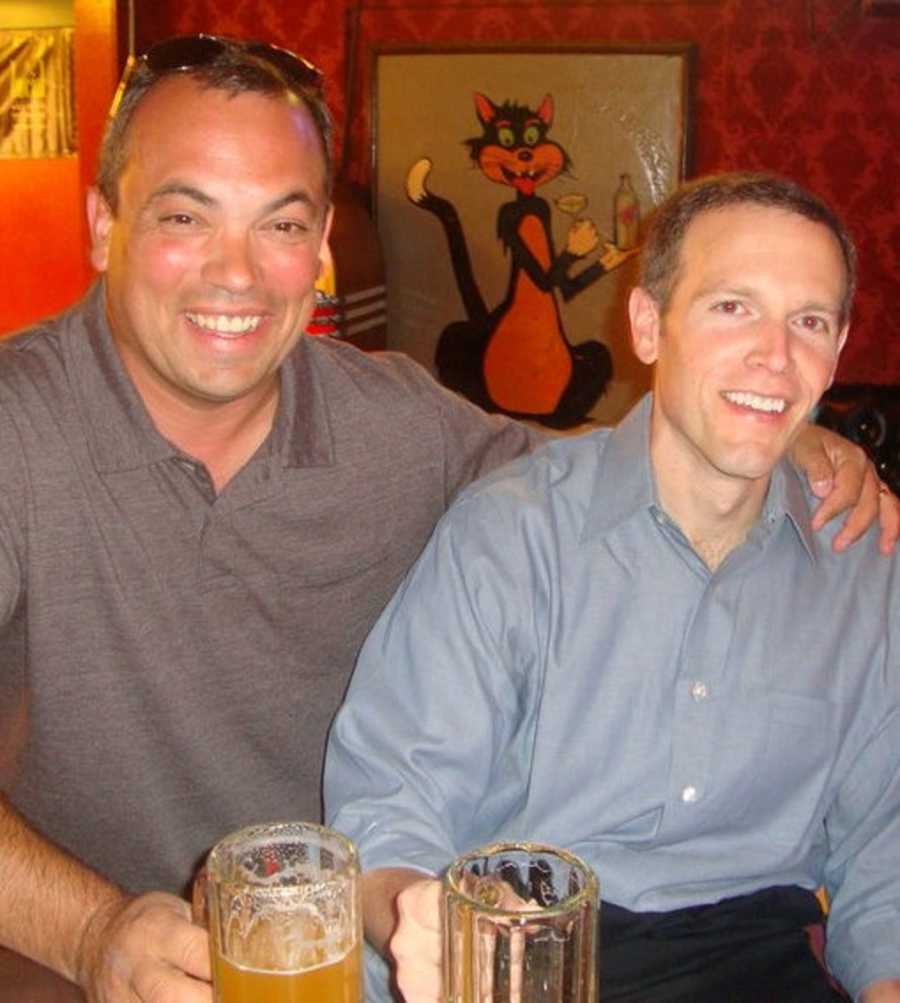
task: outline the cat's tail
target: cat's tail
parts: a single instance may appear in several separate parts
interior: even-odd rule
[[[431,160],[427,158],[421,158],[412,165],[407,175],[406,182],[406,192],[409,199],[416,205],[420,205],[432,194],[428,191],[426,183],[433,165]]]
[[[448,244],[452,266],[458,287],[469,321],[484,321],[487,317],[487,310],[473,273],[467,245],[458,214],[452,203],[432,193],[427,186],[427,180],[432,168],[432,161],[427,158],[421,158],[412,165],[406,176],[406,195],[413,204],[434,214],[442,224]]]

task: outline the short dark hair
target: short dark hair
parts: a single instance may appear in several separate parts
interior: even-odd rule
[[[124,83],[124,90],[107,123],[100,149],[95,184],[114,214],[118,207],[118,183],[127,157],[128,131],[135,112],[146,95],[159,80],[176,74],[188,76],[203,88],[223,91],[233,96],[248,93],[299,98],[311,116],[321,143],[325,167],[326,192],[330,195],[333,179],[333,170],[331,150],[332,128],[331,118],[320,87],[308,86],[289,80],[272,64],[249,49],[249,43],[218,38],[223,44],[214,57],[200,65],[160,72],[153,70],[146,59],[140,58],[134,63],[133,71]],[[263,43],[251,43],[257,50]]]
[[[781,209],[826,226],[840,245],[845,267],[845,286],[838,319],[842,327],[848,322],[856,284],[856,249],[849,231],[834,211],[817,196],[791,180],[769,173],[732,172],[701,177],[681,186],[653,213],[642,252],[640,282],[664,312],[667,307],[678,277],[681,249],[688,226],[700,214],[745,204]]]

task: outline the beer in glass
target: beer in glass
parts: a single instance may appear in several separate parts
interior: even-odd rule
[[[241,830],[223,839],[210,853],[202,882],[204,887],[216,1003],[362,1003],[362,934],[358,859],[352,843],[336,832],[310,823],[287,822],[259,825]]]

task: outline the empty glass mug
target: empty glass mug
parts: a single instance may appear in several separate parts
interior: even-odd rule
[[[595,1003],[598,896],[598,883],[591,869],[575,855],[551,846],[528,843],[496,843],[469,853],[454,861],[444,877],[444,998],[449,1003]]]
[[[215,1003],[362,1003],[361,949],[362,936],[358,858],[352,843],[336,832],[310,823],[285,822],[251,826],[227,836],[211,850],[204,871],[195,885],[195,913],[205,912],[209,931]]]

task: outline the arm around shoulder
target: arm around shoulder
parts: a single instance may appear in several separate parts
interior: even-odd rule
[[[895,496],[882,485],[873,465],[862,448],[834,432],[814,424],[807,424],[802,427],[791,448],[790,458],[804,473],[814,494],[821,500],[813,519],[813,527],[818,530],[842,513],[846,513],[844,524],[832,541],[835,551],[843,551],[865,533],[869,526],[877,519],[881,530],[880,549],[886,556],[892,553],[900,532],[900,507]]]
[[[458,493],[475,480],[510,461],[531,451],[549,440],[548,434],[537,427],[497,414],[490,414],[442,386],[440,390],[443,398],[441,406],[446,472],[447,502],[452,501]]]

